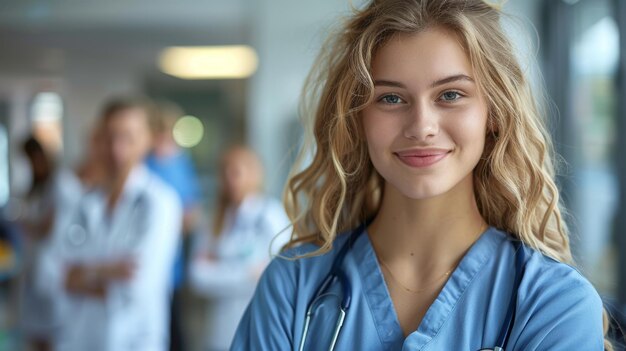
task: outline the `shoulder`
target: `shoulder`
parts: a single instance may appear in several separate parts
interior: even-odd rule
[[[54,192],[55,200],[64,205],[70,204],[79,198],[83,192],[83,187],[76,175],[66,168],[60,168],[55,174],[53,179],[54,185]]]
[[[267,268],[266,273],[271,276],[276,275],[280,275],[285,273],[297,280],[302,275],[306,275],[308,280],[314,281],[316,276],[323,276],[327,274],[340,249],[347,240],[350,235],[345,233],[337,236],[334,241],[331,249],[327,252],[323,253],[319,253],[320,246],[312,243],[306,243],[286,249],[277,254]]]
[[[152,166],[154,166],[157,160],[156,156],[155,156],[154,152],[150,152],[145,158],[144,161],[147,167],[152,168]]]
[[[583,304],[587,313],[596,316],[601,315],[602,309],[602,302],[599,295],[591,283],[582,275],[578,269],[569,264],[557,261],[524,244],[521,254],[524,262],[523,275],[518,288],[518,304],[521,309],[531,314],[546,315],[560,313],[564,307],[579,303]],[[516,256],[520,247],[513,244],[515,240],[510,234],[494,228],[491,233],[491,249],[496,255],[496,267],[515,267]],[[510,277],[506,281],[514,279]]]
[[[245,200],[243,205],[238,209],[243,213],[247,213],[253,218],[255,218],[262,223],[266,224],[274,230],[288,226],[289,222],[284,208],[281,202],[275,198],[264,194],[255,194],[250,196]]]
[[[277,199],[273,197],[267,196],[263,196],[262,203],[261,214],[268,220],[276,225],[281,226],[287,226],[290,222],[282,202]]]
[[[319,263],[322,261],[333,260],[342,246],[346,243],[350,235],[349,233],[342,233],[337,235],[333,242],[332,246],[328,252],[324,253],[317,253],[321,246],[313,243],[304,243],[284,250],[276,257],[281,259],[301,263],[299,264],[314,265]]]
[[[576,288],[584,291],[597,298],[598,295],[594,287],[575,266],[551,258],[525,244],[524,243],[523,254],[523,258],[525,263],[523,279],[519,287],[524,288],[520,292],[520,297],[539,291],[557,291],[565,293],[569,289]],[[503,231],[495,229],[492,235],[497,239],[493,241],[497,247],[496,250],[502,258],[507,258],[506,261],[514,261],[518,248],[512,243],[516,240],[509,234]]]
[[[144,203],[145,209],[151,213],[151,216],[167,221],[171,219],[176,220],[182,216],[182,203],[175,190],[157,175],[146,168],[142,168],[141,180],[136,182],[133,186],[133,192],[137,192],[135,196],[137,200]]]
[[[320,247],[309,243],[290,248],[282,251],[274,257],[264,271],[258,283],[253,301],[257,304],[268,306],[274,306],[278,304],[287,304],[291,310],[303,298],[308,301],[308,296],[312,294],[323,277],[327,275],[338,250],[337,241],[342,242],[346,239],[342,235],[336,239],[332,249],[326,253],[314,256],[305,256],[315,253]]]
[[[562,304],[584,301],[587,306],[601,312],[602,308],[602,303],[598,293],[591,283],[583,276],[577,268],[568,264],[557,261],[535,250],[527,249],[529,253],[527,258],[524,278],[521,284],[522,290],[519,297],[525,298],[530,301],[555,300]]]
[[[593,285],[585,278],[577,268],[569,264],[557,261],[524,244],[522,253],[525,264],[518,294],[520,301],[533,304],[550,299],[558,299],[559,302],[584,298],[601,310],[601,300]],[[495,244],[501,260],[507,264],[513,264],[517,253],[518,247],[514,245],[512,236],[500,230],[494,230]]]
[[[325,262],[333,261],[341,247],[347,240],[349,235],[345,233],[338,235],[334,240],[331,248],[328,252],[322,253],[319,252],[321,246],[313,243],[304,243],[284,249],[273,257],[272,264],[281,266],[304,267],[306,270],[316,266],[325,265]]]
[[[256,194],[250,195],[246,198],[245,203],[250,207],[255,209],[260,212],[269,211],[267,210],[276,211],[284,211],[283,207],[282,202],[272,196],[264,194],[258,193]]]
[[[344,239],[340,237],[336,240],[333,249],[328,253],[312,257],[301,257],[320,249],[314,244],[304,244],[283,251],[273,259],[263,273],[257,286],[253,297],[240,323],[233,341],[232,350],[268,350],[291,349],[299,329],[296,316],[300,316],[302,311],[308,303],[309,297],[317,289],[319,278],[326,275],[337,250],[336,242]]]
[[[169,201],[177,204],[181,203],[174,188],[163,180],[163,179],[154,172],[146,169],[146,178],[144,192],[148,197],[159,202],[164,201]]]
[[[180,164],[182,164],[187,167],[189,167],[189,168],[185,170],[190,171],[191,171],[193,167],[193,161],[191,155],[183,150],[178,150],[180,151],[176,154],[176,158]]]
[[[568,264],[557,261],[533,249],[525,247],[526,264],[523,273],[523,277],[518,287],[517,313],[515,322],[521,329],[517,345],[526,350],[559,350],[582,349],[589,350],[601,347],[603,338],[602,321],[603,303],[595,288],[576,268]],[[578,335],[572,335],[572,330],[586,331]]]
[[[262,200],[265,204],[268,207],[273,209],[278,210],[284,211],[284,208],[282,202],[272,196],[264,195],[263,197],[262,195]]]

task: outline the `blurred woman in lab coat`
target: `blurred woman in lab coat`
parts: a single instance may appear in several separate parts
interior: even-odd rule
[[[198,238],[195,247],[194,259],[190,267],[190,277],[193,288],[198,292],[209,299],[209,305],[207,309],[207,331],[205,349],[210,351],[227,350],[232,340],[238,323],[254,291],[258,278],[270,259],[270,250],[275,253],[287,240],[282,240],[283,235],[277,236],[289,223],[281,203],[277,200],[261,193],[263,174],[261,163],[253,151],[246,147],[237,146],[230,149],[223,155],[220,165],[220,184],[214,218],[210,233]]]
[[[152,103],[144,98],[121,97],[109,101],[103,107],[97,124],[102,134],[95,136],[92,153],[101,160],[103,167],[94,169],[87,165],[88,172],[79,172],[85,190],[76,204],[58,212],[53,232],[53,241],[42,257],[41,273],[37,284],[55,294],[55,309],[60,317],[60,328],[55,337],[55,349],[61,351],[164,351],[168,349],[169,302],[171,289],[170,274],[179,240],[179,231],[182,221],[182,206],[174,191],[142,163],[151,146]]]
[[[77,180],[71,172],[56,167],[54,159],[37,139],[31,136],[22,143],[22,150],[27,157],[32,171],[32,179],[30,187],[24,199],[20,219],[20,225],[23,233],[24,253],[22,272],[20,283],[20,321],[21,329],[30,348],[35,351],[47,351],[52,349],[52,341],[58,327],[58,321],[52,307],[52,297],[49,292],[39,288],[35,281],[38,273],[38,267],[42,252],[46,249],[51,239],[50,235],[55,219],[55,213],[57,209],[69,205],[80,187]]]

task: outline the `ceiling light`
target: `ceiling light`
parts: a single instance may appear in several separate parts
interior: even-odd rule
[[[162,72],[183,79],[235,79],[246,78],[252,75],[256,71],[258,64],[258,58],[254,49],[248,46],[242,45],[235,45],[233,46],[209,46],[187,47],[170,47],[163,50],[160,55],[159,62],[159,66]]]

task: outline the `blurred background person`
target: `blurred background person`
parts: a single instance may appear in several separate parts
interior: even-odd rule
[[[154,123],[155,133],[153,147],[146,160],[146,165],[176,191],[183,205],[183,222],[179,233],[182,235],[173,270],[172,278],[173,290],[170,319],[170,351],[185,351],[183,319],[181,315],[182,311],[182,288],[187,264],[188,243],[192,233],[197,229],[200,200],[200,189],[198,183],[198,177],[192,160],[188,153],[179,147],[173,136],[173,129],[176,122],[183,114],[182,109],[173,103],[161,101],[156,104]]]
[[[14,223],[6,220],[4,216],[0,216],[0,287],[0,293],[4,293],[3,288],[7,287],[13,284],[18,265],[18,260],[21,260],[20,251],[19,230]],[[4,208],[0,208],[0,213],[4,212]],[[7,312],[1,309],[0,308],[1,313]],[[7,326],[0,325],[0,329]],[[4,303],[4,301],[0,301],[0,305]]]
[[[190,270],[191,283],[195,290],[209,299],[206,317],[206,341],[204,350],[215,351],[228,350],[239,321],[254,291],[257,281],[270,259],[270,245],[274,253],[287,241],[280,233],[290,224],[281,203],[277,200],[262,193],[263,173],[261,162],[253,151],[243,146],[235,146],[223,154],[220,164],[219,188],[211,232],[198,238],[194,250],[194,255]]]
[[[50,236],[58,209],[70,204],[71,199],[79,188],[75,178],[70,172],[57,168],[53,157],[47,152],[39,141],[31,136],[25,140],[22,146],[23,151],[27,157],[31,170],[31,185],[25,197],[19,222],[21,229],[24,252],[22,264],[20,294],[20,313],[22,329],[26,342],[32,350],[51,350],[53,338],[58,325],[53,308],[52,297],[49,292],[38,288],[36,281],[41,254],[50,241]]]
[[[70,351],[121,351],[166,350],[168,345],[169,302],[171,287],[171,271],[180,235],[182,212],[180,201],[173,190],[144,166],[143,161],[151,146],[151,104],[145,99],[120,98],[106,104],[101,114],[105,172],[102,185],[84,194],[69,216],[65,217],[55,229],[55,241],[45,260],[49,272],[40,281],[47,281],[56,292],[62,321],[57,343],[57,350]]]
[[[86,149],[86,153],[82,161],[75,170],[76,175],[80,181],[84,189],[92,189],[102,184],[106,172],[104,166],[105,148],[103,132],[100,125],[97,122],[96,125],[91,131],[89,135],[88,145]]]
[[[24,329],[17,322],[17,310],[14,298],[19,295],[18,263],[22,260],[20,238],[20,233],[15,223],[6,219],[5,208],[0,208],[0,339],[3,340],[1,350],[21,350],[18,345],[22,342],[16,335],[16,331]]]

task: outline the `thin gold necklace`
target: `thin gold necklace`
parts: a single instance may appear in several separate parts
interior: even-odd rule
[[[383,257],[378,256],[379,260],[384,267],[387,271],[392,279],[401,287],[406,291],[412,293],[417,294],[425,291],[429,289],[432,285],[441,280],[445,277],[449,276],[457,265],[456,262],[452,268],[447,271],[442,275],[438,277],[434,280],[430,282],[428,282],[425,286],[420,289],[415,290],[410,288],[406,286],[394,275],[392,271],[386,263],[382,258]],[[481,224],[481,228],[476,236],[482,234],[488,225]]]
[[[399,279],[395,277],[391,270],[383,260],[379,256],[379,259],[382,264],[389,274],[392,279],[401,287],[406,291],[408,292],[415,293],[420,293],[426,291],[433,284],[450,275],[453,269],[451,269],[446,272],[442,275],[434,280],[426,284],[426,286],[420,289],[416,290],[410,288],[401,283]]]

